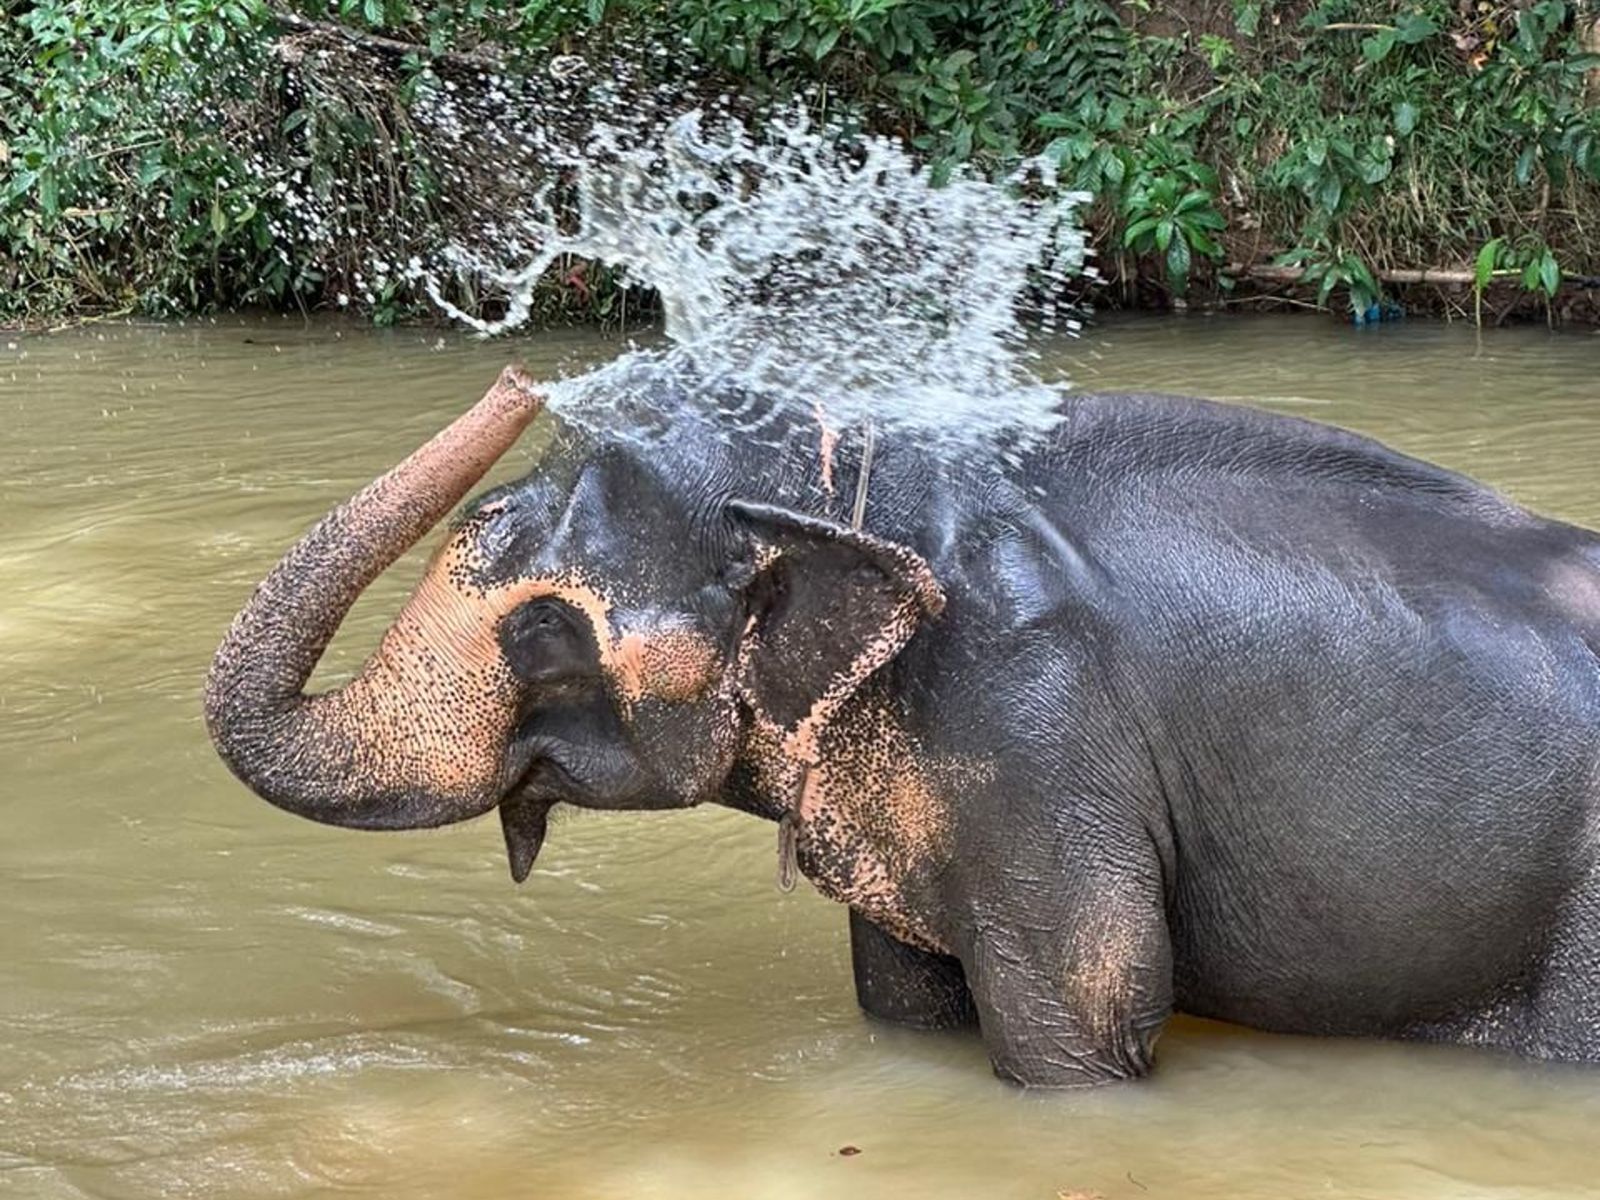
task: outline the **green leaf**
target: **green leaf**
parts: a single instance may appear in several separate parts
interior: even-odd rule
[[[38,180],[38,172],[26,169],[20,169],[14,174],[10,183],[3,194],[10,198],[14,198],[25,194],[33,189]]]
[[[1353,290],[1359,291],[1361,297],[1371,302],[1376,301],[1379,288],[1376,280],[1367,266],[1360,258],[1352,254],[1344,254],[1341,259],[1341,266]]]
[[[220,238],[227,230],[227,220],[218,200],[213,198],[210,209],[210,223],[213,233]]]
[[[1168,274],[1176,294],[1183,295],[1186,291],[1191,262],[1190,246],[1181,236],[1173,240],[1167,254],[1166,262]]]
[[[1127,164],[1120,154],[1114,150],[1108,148],[1102,171],[1107,182],[1113,187],[1120,187],[1126,176]]]
[[[1561,279],[1561,272],[1558,264],[1552,253],[1546,248],[1539,262],[1539,281],[1547,297],[1554,297],[1560,285]]]
[[[1336,175],[1330,174],[1323,179],[1317,191],[1317,202],[1324,211],[1330,214],[1335,214],[1338,210],[1343,194],[1343,184]]]
[[[1123,243],[1125,247],[1132,247],[1135,243],[1150,234],[1160,222],[1160,217],[1149,216],[1142,218],[1130,225],[1124,235]]]
[[[1395,20],[1395,36],[1402,42],[1408,45],[1415,45],[1435,35],[1439,27],[1430,17],[1417,13],[1404,13]]]
[[[363,0],[362,12],[367,23],[373,26],[381,26],[383,22],[383,8],[381,0]]]
[[[1185,226],[1184,232],[1191,249],[1209,258],[1217,258],[1221,256],[1222,252],[1220,245],[1214,241],[1205,233],[1191,226]]]
[[[1318,291],[1318,298],[1317,302],[1319,306],[1325,306],[1338,280],[1335,272],[1330,270],[1323,273]]]
[[[1397,31],[1385,30],[1378,33],[1370,35],[1362,39],[1361,46],[1362,55],[1368,62],[1376,64],[1383,61],[1393,49],[1398,37]]]
[[[53,217],[57,215],[59,204],[58,186],[56,176],[53,171],[47,170],[39,174],[37,183],[40,206],[47,216]]]
[[[1419,111],[1416,105],[1409,101],[1402,101],[1395,108],[1394,118],[1396,131],[1402,136],[1408,136],[1415,130],[1419,116]]]
[[[832,51],[839,40],[842,30],[836,26],[826,30],[818,37],[817,42],[813,50],[813,59],[819,61]]]
[[[1377,184],[1389,176],[1392,170],[1392,161],[1386,157],[1366,160],[1359,165],[1360,176],[1366,184]]]
[[[167,169],[155,152],[146,156],[141,160],[136,177],[140,188],[148,188],[167,174]]]
[[[966,122],[962,122],[958,127],[952,141],[952,153],[958,160],[965,161],[971,157],[974,134],[974,127]]]
[[[1496,237],[1487,242],[1478,253],[1474,269],[1474,288],[1481,292],[1487,285],[1491,279],[1504,242],[1504,238]]]
[[[1159,221],[1155,230],[1155,243],[1158,251],[1168,251],[1174,239],[1175,227],[1172,221],[1164,218]]]
[[[1523,147],[1516,160],[1515,173],[1518,184],[1525,185],[1530,182],[1538,148],[1536,144],[1531,143]]]
[[[1533,11],[1525,9],[1517,13],[1517,41],[1525,52],[1531,55],[1537,52],[1543,39]]]

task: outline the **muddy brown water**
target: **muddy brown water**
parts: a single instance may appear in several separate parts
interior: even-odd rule
[[[1032,1197],[1098,1193],[1107,1199],[1350,1197],[1548,1198],[1600,1194],[1600,1070],[1533,1064],[1465,1050],[1277,1037],[1186,1019],[1169,1028],[1154,1079],[1087,1094],[1023,1094],[991,1078],[977,1037],[904,1032],[867,1023],[853,1005],[843,910],[808,891],[776,892],[773,829],[738,814],[579,815],[558,823],[528,884],[511,885],[493,819],[429,833],[378,836],[320,827],[273,810],[233,782],[206,745],[196,695],[213,644],[252,584],[306,524],[471,403],[510,355],[542,371],[615,353],[618,343],[563,333],[487,345],[454,336],[238,320],[164,329],[114,328],[0,342],[0,1194],[33,1197]],[[1354,427],[1497,484],[1536,509],[1600,527],[1600,336],[1414,325],[1357,332],[1315,319],[1111,321],[1053,352],[1083,386],[1153,386],[1246,401]],[[351,671],[417,575],[415,554],[363,599],[322,676]],[[501,479],[527,469],[531,441],[497,471]]]

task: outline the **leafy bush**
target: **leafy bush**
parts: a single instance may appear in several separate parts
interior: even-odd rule
[[[1114,95],[1123,82],[1120,63],[1127,39],[1113,6],[1101,0],[676,0],[672,11],[707,62],[774,92],[810,89],[874,120],[900,128],[942,168],[972,159],[985,166],[1004,162],[1031,148],[1034,118],[1042,111],[1073,108],[1088,97]]]
[[[1229,284],[1228,265],[1297,268],[1322,304],[1342,298],[1357,315],[1379,303],[1381,277],[1394,269],[1444,266],[1470,271],[1478,292],[1511,286],[1548,304],[1568,276],[1600,274],[1600,54],[1600,23],[1590,5],[1554,0],[1098,0],[320,0],[298,0],[279,18],[260,0],[0,0],[0,317],[127,309],[166,313],[240,304],[335,304],[341,294],[383,321],[419,312],[419,299],[400,277],[362,278],[365,247],[449,221],[451,199],[416,141],[406,109],[420,71],[443,56],[520,71],[554,54],[632,40],[687,52],[680,69],[759,102],[800,95],[821,115],[906,137],[943,172],[964,161],[992,171],[1042,151],[1058,164],[1061,184],[1094,193],[1088,213],[1107,274],[1179,295]],[[354,89],[333,70],[289,61],[297,19],[337,22],[382,40],[387,82],[381,95]],[[289,202],[302,185],[340,216],[320,257],[305,256],[280,231],[306,219]],[[618,299],[606,273],[554,292],[546,316],[604,318]]]
[[[85,305],[162,312],[193,310],[220,296],[237,303],[281,301],[290,283],[284,263],[271,254],[272,240],[261,204],[240,156],[228,143],[229,113],[261,47],[261,0],[120,0],[95,6],[42,0],[9,19],[0,48],[0,127],[5,173],[0,189],[0,268],[6,283],[0,302],[11,313],[58,312]],[[194,69],[202,58],[211,69]]]

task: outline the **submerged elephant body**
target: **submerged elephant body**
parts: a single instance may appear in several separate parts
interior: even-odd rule
[[[862,446],[797,419],[763,446],[720,435],[716,416],[687,406],[666,435],[644,443],[579,437],[546,469],[470,505],[368,670],[339,695],[305,698],[298,691],[353,596],[419,533],[405,478],[369,488],[410,523],[384,525],[356,498],[292,551],[234,625],[208,684],[207,719],[229,765],[269,800],[320,820],[375,828],[438,823],[499,808],[515,876],[532,867],[551,804],[660,809],[716,801],[785,823],[806,876],[849,908],[858,996],[869,1013],[923,1026],[978,1020],[997,1071],[1024,1084],[1073,1085],[1144,1073],[1160,1026],[1174,1009],[1286,1032],[1378,1035],[1495,1045],[1546,1058],[1600,1058],[1600,536],[1530,515],[1473,482],[1330,427],[1172,396],[1072,397],[1054,434],[1016,449],[1003,468],[952,465],[891,435],[872,456],[861,529],[851,527]],[[509,378],[423,456],[435,519],[533,415],[525,383]],[[351,529],[372,531],[368,550],[350,550]]]

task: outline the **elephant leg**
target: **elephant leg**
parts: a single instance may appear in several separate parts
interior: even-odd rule
[[[976,1014],[959,959],[918,949],[888,934],[852,909],[849,914],[853,971],[859,1005],[870,1016],[891,1022],[927,1029],[945,1029],[975,1024]]]
[[[1484,1023],[1471,1031],[1472,1039],[1506,1045],[1522,1053],[1538,1057],[1579,1062],[1600,1062],[1600,868],[1596,868],[1569,903],[1549,946],[1517,1020]]]
[[[1145,1075],[1150,1068],[1154,1043],[1172,1009],[1172,955],[1158,868],[1152,856],[1142,864],[1102,860],[1095,870],[1072,864],[1062,896],[1041,895],[1040,875],[1032,875],[1026,897],[980,908],[970,944],[962,953],[987,1049],[997,1075],[1028,1087],[1083,1087]]]

